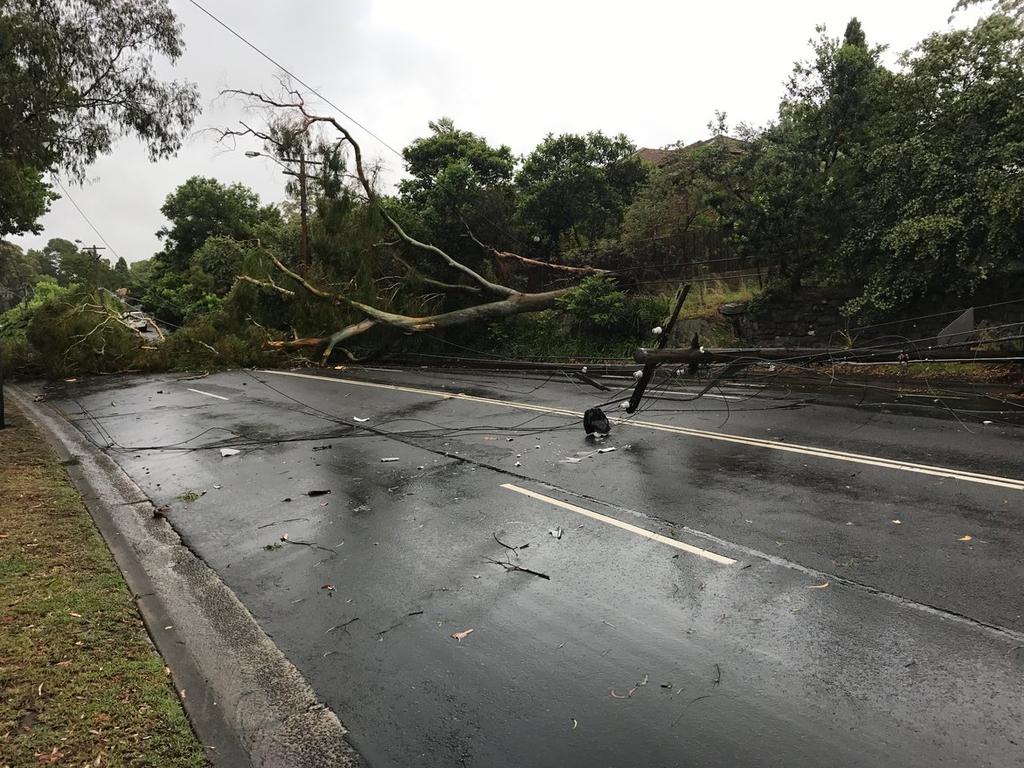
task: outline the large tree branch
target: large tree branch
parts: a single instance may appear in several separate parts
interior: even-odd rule
[[[241,90],[229,89],[221,93],[250,97],[265,106],[297,110],[303,117],[303,131],[318,123],[325,123],[335,128],[352,147],[358,182],[369,200],[378,210],[384,219],[400,238],[409,245],[438,257],[448,266],[464,274],[484,290],[495,295],[509,297],[517,293],[514,289],[490,281],[475,271],[455,259],[438,247],[415,239],[391,216],[382,204],[363,166],[361,148],[348,129],[334,118],[313,114],[308,111],[300,94],[294,91],[290,92],[295,100],[290,102],[274,100],[263,94]]]

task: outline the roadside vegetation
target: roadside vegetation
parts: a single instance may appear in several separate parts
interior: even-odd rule
[[[446,356],[621,358],[652,338],[679,280],[694,281],[680,333],[698,331],[709,344],[733,343],[732,326],[716,312],[722,303],[826,289],[839,296],[850,326],[905,316],[911,307],[970,302],[978,290],[1024,282],[1024,179],[1019,170],[1024,137],[1024,38],[1019,1],[999,1],[990,14],[969,27],[941,29],[887,65],[881,45],[853,18],[839,37],[823,29],[794,66],[775,120],[764,126],[734,125],[717,113],[703,139],[642,152],[628,137],[602,133],[549,135],[523,157],[442,117],[401,151],[406,176],[390,194],[379,189],[377,163],[362,156],[342,125],[312,111],[286,82],[277,94],[231,91],[259,112],[251,124],[222,128],[224,145],[284,167],[288,180],[280,204],[268,204],[242,184],[209,177],[188,178],[166,196],[160,251],[144,259],[110,261],[61,237],[27,252],[0,240],[0,348],[9,370],[48,375],[358,361],[392,353]],[[0,237],[33,229],[56,192],[45,173],[59,170],[77,176],[123,132],[138,136],[156,158],[175,153],[201,103],[193,85],[158,81],[152,58],[177,59],[185,45],[166,2],[129,2],[123,17],[101,4],[78,13],[53,0],[41,15],[19,0],[0,14],[4,35],[23,38],[39,58],[34,69],[9,51],[0,51],[0,65],[13,72],[11,94],[35,105],[41,90],[52,97],[43,132],[21,123],[16,111],[0,113],[0,133],[21,165],[0,168]],[[130,55],[123,68],[103,66],[121,54],[96,33],[53,39],[62,27],[122,29]],[[82,67],[45,67],[49,56],[65,56]],[[38,83],[38,71],[54,72],[54,82]],[[96,84],[80,73],[105,72]],[[68,135],[81,139],[53,151]]]
[[[189,768],[207,765],[202,746],[196,741],[161,658],[149,640],[131,594],[70,479],[40,435],[8,404],[8,428],[0,432],[0,606],[0,764],[14,766],[44,765],[149,766],[156,768]]]

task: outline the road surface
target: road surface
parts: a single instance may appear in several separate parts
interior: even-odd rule
[[[370,766],[1019,766],[1024,764],[1024,430],[1004,414],[965,410],[952,417],[932,397],[892,399],[736,385],[693,401],[694,387],[657,385],[643,412],[614,425],[607,441],[588,441],[580,423],[581,410],[609,399],[608,414],[622,419],[622,391],[602,392],[560,375],[351,368],[339,371],[240,371],[186,381],[169,375],[71,382],[50,390],[48,399],[120,464],[166,513],[187,544],[219,574],[343,722]],[[613,391],[630,382],[607,380]]]

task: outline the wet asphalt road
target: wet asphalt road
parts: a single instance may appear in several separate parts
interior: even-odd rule
[[[115,457],[156,503],[169,505],[168,518],[191,548],[218,572],[347,727],[371,766],[1018,766],[1024,764],[1024,467],[1020,427],[987,412],[935,419],[935,410],[829,395],[735,386],[690,403],[683,391],[665,395],[598,445],[586,441],[576,413],[611,396],[562,377],[356,369],[308,375],[239,371],[186,382],[168,376],[75,382],[50,393],[51,402]],[[242,453],[222,458],[218,448],[229,443]]]

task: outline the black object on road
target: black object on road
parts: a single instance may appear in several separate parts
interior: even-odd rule
[[[604,412],[598,407],[593,407],[585,411],[583,421],[585,430],[588,435],[596,433],[606,435],[610,432],[610,424]]]

